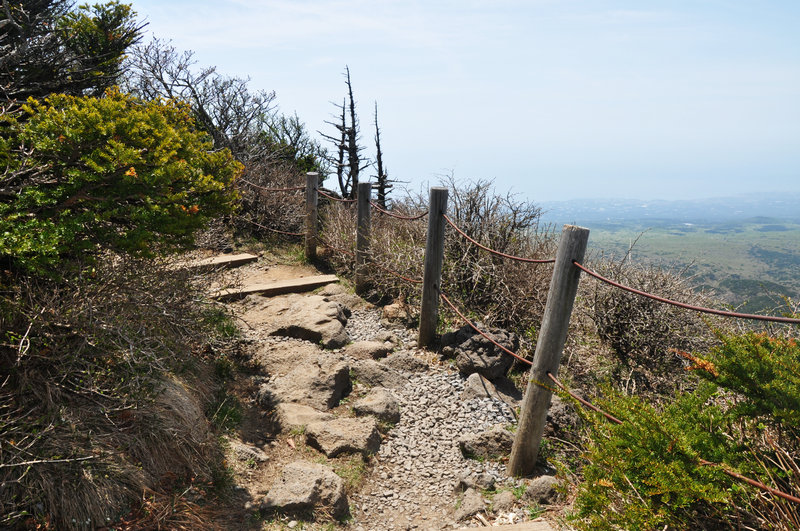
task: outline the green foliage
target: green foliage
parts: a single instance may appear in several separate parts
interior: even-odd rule
[[[698,355],[695,359],[701,376],[725,388],[744,395],[748,398],[732,407],[732,414],[750,417],[771,417],[777,422],[786,426],[800,426],[800,346],[795,338],[783,337],[771,337],[766,334],[749,332],[743,335],[719,335],[722,345],[713,349],[706,355]]]
[[[2,188],[17,191],[0,199],[0,256],[35,269],[42,269],[61,259],[108,249],[140,256],[151,256],[157,248],[165,251],[183,248],[191,243],[194,231],[214,217],[232,210],[236,198],[231,186],[241,167],[227,151],[212,152],[204,134],[196,130],[187,109],[167,102],[144,103],[117,91],[110,91],[102,98],[53,95],[42,102],[31,99],[24,108],[28,118],[22,123],[7,118],[15,137],[0,144],[0,158],[11,167],[0,180]]]
[[[660,411],[636,397],[626,397],[610,391],[609,397],[597,404],[621,420],[623,424],[615,424],[593,416],[591,426],[591,440],[587,449],[588,464],[584,470],[584,481],[579,490],[577,505],[586,529],[651,529],[667,525],[681,528],[699,514],[712,514],[716,505],[729,502],[731,481],[719,468],[702,466],[698,459],[701,455],[707,459],[726,457],[737,459],[738,449],[716,429],[727,421],[722,410],[711,402],[716,390],[708,384],[696,392],[679,396]]]
[[[797,486],[796,468],[791,464],[798,447],[797,427],[800,420],[800,346],[789,334],[779,337],[750,332],[738,335],[717,335],[723,344],[701,356],[682,353],[694,363],[694,368],[704,379],[693,392],[679,394],[658,409],[636,397],[627,397],[609,388],[607,398],[597,402],[599,406],[621,420],[622,424],[613,423],[596,414],[589,415],[590,438],[586,456],[588,461],[576,503],[580,525],[587,529],[706,528],[737,523],[759,526],[781,521],[770,515],[781,514],[781,502],[759,497],[753,488],[726,475],[723,469],[729,469],[790,492]],[[718,465],[703,464],[703,459]]]
[[[10,101],[24,102],[28,97],[42,98],[52,93],[65,93],[75,95],[98,95],[118,81],[122,70],[121,63],[127,49],[139,39],[142,26],[136,22],[136,17],[130,6],[114,1],[91,6],[83,4],[73,11],[71,0],[36,0],[23,2],[4,2],[4,9],[0,10],[0,40],[3,44],[3,59],[0,65],[0,89],[2,97]]]

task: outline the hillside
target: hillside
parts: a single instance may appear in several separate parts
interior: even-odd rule
[[[796,206],[798,198],[790,194],[780,198],[773,197],[716,199],[701,201],[659,201],[646,203],[635,201],[579,201],[545,204],[547,222],[559,223],[571,221],[591,228],[590,249],[597,255],[622,257],[633,244],[631,259],[637,262],[661,264],[684,271],[699,288],[707,289],[725,302],[749,312],[770,311],[781,305],[784,297],[797,298],[800,293],[800,214]]]

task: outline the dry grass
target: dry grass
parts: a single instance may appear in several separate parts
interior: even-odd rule
[[[6,277],[1,318],[5,337],[0,349],[0,433],[0,479],[5,487],[0,492],[0,512],[4,526],[25,523],[60,529],[99,527],[136,508],[145,489],[159,491],[164,485],[166,470],[181,478],[210,478],[219,453],[207,429],[203,429],[202,405],[195,404],[192,393],[169,374],[181,374],[183,380],[192,381],[191,368],[199,363],[203,342],[212,338],[208,331],[221,316],[210,313],[199,301],[200,287],[192,282],[191,274],[158,261],[137,261],[106,256],[81,277],[53,280]]]

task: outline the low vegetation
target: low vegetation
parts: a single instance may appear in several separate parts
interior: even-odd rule
[[[208,282],[176,266],[176,252],[192,249],[200,228],[203,244],[222,251],[249,237],[279,242],[274,230],[301,231],[302,191],[270,192],[299,185],[306,171],[326,172],[332,159],[352,187],[365,159],[359,158],[343,173],[343,158],[328,157],[296,117],[285,117],[271,108],[274,94],[248,92],[246,80],[221,76],[213,69],[195,71],[191,54],[180,54],[160,41],[135,48],[141,31],[129,6],[114,2],[77,9],[64,0],[42,0],[27,7],[3,1],[0,38],[9,51],[0,68],[0,368],[0,527],[60,529],[103,527],[195,529],[214,521],[214,489],[231,484],[217,435],[236,427],[241,407],[224,389],[237,334],[226,314],[203,297]],[[740,473],[795,496],[799,495],[800,354],[797,328],[752,326],[705,318],[583,279],[562,369],[564,380],[623,422],[618,424],[585,410],[583,427],[547,447],[547,457],[573,482],[573,525],[589,529],[714,528],[725,527],[787,529],[800,527],[798,505],[732,478]],[[474,321],[515,331],[522,338],[522,354],[529,355],[535,343],[547,296],[551,265],[521,263],[485,253],[448,227],[442,291]],[[533,203],[493,192],[491,181],[461,182],[449,176],[449,217],[473,239],[504,254],[545,259],[555,255],[558,233],[541,222],[541,212]],[[403,300],[414,317],[422,274],[426,219],[400,221],[375,212],[370,254],[372,293],[376,301]],[[719,304],[708,293],[698,291],[681,271],[632,262],[626,254],[589,259],[590,267],[620,282],[673,299],[706,306]],[[355,207],[325,200],[321,212],[327,261],[342,275],[353,273]],[[428,196],[384,197],[392,187],[382,169],[383,204],[397,215],[423,216]],[[363,476],[365,463],[353,461],[338,469],[354,489]],[[753,247],[751,255],[775,262],[781,257],[773,250]],[[456,324],[457,318],[443,307],[442,327]],[[762,234],[785,234],[787,230],[765,223]],[[783,291],[785,309],[796,312],[789,291]]]

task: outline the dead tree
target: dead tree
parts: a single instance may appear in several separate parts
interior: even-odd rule
[[[349,171],[346,175],[344,160],[346,152],[347,134],[346,111],[346,98],[341,105],[333,104],[342,112],[337,116],[340,121],[336,122],[326,121],[325,123],[332,126],[339,131],[339,138],[320,132],[319,133],[323,138],[333,143],[337,154],[336,158],[328,156],[328,160],[336,169],[337,179],[342,197],[348,197],[350,190],[350,180]]]
[[[359,176],[360,170],[369,166],[368,162],[363,168],[361,165],[360,152],[364,149],[358,145],[359,137],[358,139],[359,132],[358,119],[356,113],[349,68],[350,67],[346,66],[346,82],[348,91],[350,122],[350,126],[347,130],[347,149],[349,172],[350,191],[349,196],[352,200],[356,195],[359,181]]]
[[[377,175],[377,202],[382,208],[386,208],[386,201],[389,190],[393,187],[392,182],[388,177],[388,173],[383,165],[383,157],[380,139],[380,131],[378,119],[378,109],[377,102],[375,102],[374,113],[375,136]]]

